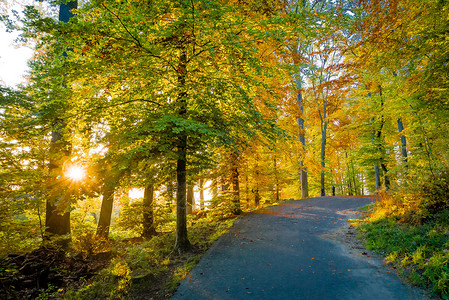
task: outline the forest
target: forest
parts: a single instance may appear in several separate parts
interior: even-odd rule
[[[414,283],[432,287],[437,296],[449,296],[449,238],[449,150],[449,3],[445,0],[170,0],[166,1],[104,0],[63,1],[47,0],[24,6],[21,12],[10,12],[7,1],[0,2],[1,22],[8,30],[21,32],[17,42],[35,47],[26,82],[18,87],[0,86],[0,287],[7,298],[35,297],[102,298],[138,298],[144,288],[157,300],[169,295],[206,249],[242,213],[286,199],[302,199],[317,196],[348,195],[352,196],[375,195],[377,202],[361,230],[374,249],[379,238],[373,235],[379,227],[412,232],[408,245],[422,256],[393,248],[387,258],[404,266]],[[391,241],[376,246],[385,250]],[[45,270],[34,275],[32,268]],[[148,288],[149,280],[158,288]],[[434,236],[433,245],[425,244]]]

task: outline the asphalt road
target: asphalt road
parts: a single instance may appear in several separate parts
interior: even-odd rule
[[[367,256],[349,254],[344,245],[322,236],[334,232],[346,224],[346,216],[336,212],[361,207],[372,201],[368,198],[334,197],[322,197],[299,201],[289,201],[281,205],[263,209],[249,214],[238,220],[228,233],[217,240],[198,264],[182,282],[172,299],[361,299],[365,300],[408,299],[427,299],[421,291],[402,283],[394,271],[383,265],[380,259],[374,259]]]

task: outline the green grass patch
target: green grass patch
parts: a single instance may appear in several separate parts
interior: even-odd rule
[[[357,210],[364,212],[372,212],[376,205],[375,203],[371,203],[373,204],[369,204],[358,209]]]
[[[416,222],[406,223],[402,216],[393,215],[381,218],[376,218],[376,220],[360,225],[358,229],[367,249],[374,250],[386,256],[386,262],[393,264],[398,268],[400,274],[407,278],[412,284],[430,288],[434,295],[445,299],[449,299],[449,211],[443,211],[425,220],[422,224],[417,224]]]

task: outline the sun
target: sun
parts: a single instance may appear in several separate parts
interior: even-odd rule
[[[71,165],[66,172],[66,176],[73,180],[74,181],[81,181],[85,176],[85,171],[82,167],[75,165]]]

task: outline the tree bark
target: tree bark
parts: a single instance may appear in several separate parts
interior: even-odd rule
[[[254,196],[255,206],[258,207],[260,203],[261,198],[260,196],[259,189],[257,186],[254,192]]]
[[[242,213],[240,202],[240,198],[239,179],[238,160],[239,158],[238,154],[234,153],[231,156],[231,173],[232,195],[232,208],[231,210],[233,214],[237,214],[238,215]]]
[[[322,137],[321,144],[321,168],[322,168],[320,176],[321,192],[321,196],[325,196],[325,155],[326,151],[327,133],[327,100],[323,98],[323,112],[322,116],[320,111],[321,125],[321,139]]]
[[[214,179],[212,183],[212,198],[213,198],[217,197],[218,193],[218,184],[219,184],[217,180],[218,179]]]
[[[296,119],[299,127],[299,132],[298,139],[301,144],[303,149],[303,153],[300,157],[299,164],[300,183],[301,191],[301,198],[303,199],[309,197],[308,186],[307,170],[304,164],[305,140],[305,123],[303,118],[300,116]],[[297,102],[300,108],[301,116],[304,111],[303,103],[302,90],[302,84],[301,79],[299,73],[296,81],[298,93],[297,96]]]
[[[184,253],[190,250],[191,245],[188,239],[187,232],[186,204],[186,151],[186,147],[182,147],[179,154],[180,156],[177,161],[177,221],[176,235],[175,250],[180,254]]]
[[[259,191],[259,185],[258,187],[259,181],[258,183],[259,177],[259,172],[258,168],[259,168],[258,164],[256,164],[255,169],[256,169],[255,174],[255,189],[253,189],[254,195],[254,202],[256,207],[258,207],[260,203],[261,197]]]
[[[375,178],[376,190],[380,190],[381,188],[380,174],[379,167],[378,165],[374,165],[375,174]]]
[[[380,160],[380,166],[382,169],[384,177],[384,185],[386,190],[390,190],[390,182],[388,174],[388,171],[385,160],[385,149],[382,143],[382,131],[385,123],[384,116],[385,115],[381,114],[381,123],[376,133],[376,136],[378,144],[378,148],[381,155]],[[382,92],[382,88],[379,84],[379,90],[381,110],[383,109],[384,101],[383,103]]]
[[[103,186],[102,196],[103,196],[100,214],[96,234],[101,237],[108,238],[111,221],[113,206],[114,199],[114,195],[116,184],[115,180],[107,179]]]
[[[187,252],[191,249],[191,245],[188,239],[187,229],[186,206],[186,176],[187,154],[187,134],[182,127],[182,129],[178,136],[177,155],[177,193],[176,197],[177,203],[176,240],[174,250],[180,254]],[[185,118],[187,111],[187,94],[185,90],[187,69],[187,57],[185,45],[180,45],[180,53],[178,69],[178,85],[179,93],[178,97],[179,107],[179,112],[178,114],[180,118]]]
[[[202,177],[199,181],[199,185],[200,201],[200,209],[203,210],[205,206],[204,201],[204,180]]]
[[[194,206],[195,202],[194,195],[194,186],[192,185],[188,185],[187,190],[187,198],[186,196],[187,201],[186,210],[186,214],[191,214],[193,211]]]
[[[405,165],[405,174],[409,173],[408,172],[408,164],[407,145],[407,141],[405,135],[402,133],[404,129],[403,126],[402,120],[400,118],[397,120],[398,126],[398,130],[401,135],[400,138],[401,143],[401,147],[402,159]]]
[[[279,178],[277,170],[277,161],[276,156],[274,153],[273,166],[274,164],[274,168],[275,186],[276,186],[275,191],[275,197],[277,203],[280,199]]]
[[[143,226],[142,237],[146,238],[150,238],[156,235],[157,233],[155,228],[154,219],[153,205],[154,197],[154,186],[151,182],[145,186],[143,202]]]
[[[174,186],[172,180],[170,179],[166,186],[166,190],[167,196],[166,206],[171,209],[172,206],[174,202]]]

